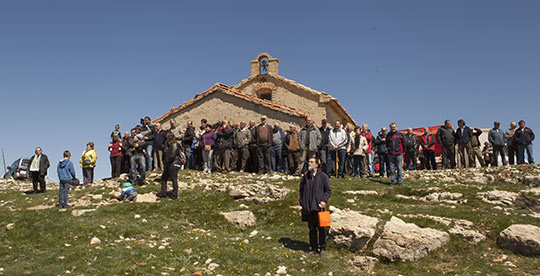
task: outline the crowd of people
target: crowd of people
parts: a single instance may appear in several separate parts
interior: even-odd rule
[[[319,126],[308,117],[306,125],[302,127],[292,124],[284,131],[277,122],[270,126],[267,117],[263,116],[258,124],[253,120],[234,123],[224,120],[211,124],[204,118],[196,128],[190,120],[183,129],[172,119],[168,129],[163,129],[159,123],[153,124],[148,116],[140,120],[140,124],[122,134],[118,124],[111,134],[108,149],[110,153],[111,177],[116,178],[123,173],[128,174],[129,182],[134,185],[145,185],[147,171],[162,170],[161,189],[157,196],[174,199],[178,197],[177,174],[181,168],[202,171],[206,173],[217,172],[226,173],[233,171],[257,173],[268,173],[277,172],[300,176],[309,170],[309,158],[315,158],[320,164],[319,170],[329,177],[390,177],[393,185],[402,185],[402,171],[422,169],[435,170],[438,166],[435,157],[435,144],[440,145],[442,168],[451,169],[458,167],[493,166],[513,164],[525,164],[525,152],[528,164],[533,164],[532,143],[535,137],[533,131],[522,121],[510,123],[510,128],[503,132],[499,122],[495,122],[482,149],[479,137],[483,134],[481,129],[468,127],[464,120],[458,120],[455,130],[448,119],[433,133],[427,126],[421,134],[415,133],[410,127],[405,134],[399,131],[396,123],[391,123],[388,128],[384,127],[374,136],[366,123],[361,126],[343,125],[339,119],[332,125],[324,119]],[[37,148],[30,162],[29,175],[33,184],[33,193],[46,192],[45,178],[49,164],[47,156],[41,153],[41,148]],[[83,176],[82,186],[93,183],[97,154],[94,143],[89,141],[79,160]],[[173,189],[167,192],[167,181],[172,181]],[[64,155],[68,161],[71,155],[68,151]],[[67,205],[67,200],[59,202],[60,206]]]

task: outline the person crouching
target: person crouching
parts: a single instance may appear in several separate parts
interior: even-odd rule
[[[329,177],[319,169],[320,165],[319,161],[315,158],[310,158],[308,161],[308,172],[302,178],[300,185],[299,198],[302,209],[302,221],[307,221],[309,230],[310,252],[307,254],[314,254],[319,252],[321,257],[326,257],[327,227],[319,227],[318,211],[319,213],[322,208],[326,208],[331,193],[331,189],[329,183]],[[317,236],[317,231],[319,235]]]
[[[120,197],[120,201],[127,202],[136,202],[137,197],[138,193],[137,192],[130,182],[126,182],[121,186],[122,192]]]

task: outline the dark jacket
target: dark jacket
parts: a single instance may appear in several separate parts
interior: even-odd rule
[[[307,173],[303,176],[300,184],[299,199],[300,206],[302,207],[302,216],[305,220],[305,216],[309,215],[314,212],[319,212],[320,210],[319,203],[322,201],[327,203],[331,195],[331,190],[328,176],[319,169],[314,178],[311,173]]]
[[[64,159],[59,162],[59,163],[57,167],[57,171],[59,179],[59,181],[69,181],[75,178],[77,176],[76,175],[73,164],[69,159]]]
[[[193,127],[187,127],[182,140],[182,145],[185,147],[189,147],[191,148],[193,141],[193,140],[195,137],[195,128]]]
[[[413,133],[413,134],[409,136],[408,134],[406,135],[404,135],[405,149],[406,151],[410,152],[414,152],[418,150],[419,146],[419,140],[417,135]]]
[[[233,148],[234,144],[234,130],[230,126],[228,127],[220,127],[217,133],[217,137],[219,138],[219,144],[220,148],[231,149]]]
[[[170,145],[163,150],[163,155],[162,159],[163,161],[164,167],[168,167],[171,165],[175,165],[180,166],[180,154],[181,146],[177,143],[175,142],[174,144]]]
[[[464,145],[470,143],[468,142],[472,142],[472,133],[471,129],[467,126],[466,125],[463,129],[459,128],[456,131],[456,143],[459,144]]]
[[[386,140],[383,139],[386,139],[386,135],[382,136],[380,132],[379,133],[378,135],[374,141],[374,143],[377,148],[377,152],[380,154],[385,154],[389,151],[387,151]]]
[[[251,138],[249,143],[248,146],[255,147],[257,146],[257,142],[256,131],[257,127],[255,125],[254,127],[248,128],[251,133]]]
[[[50,166],[50,164],[48,158],[45,154],[42,153],[41,156],[39,167],[39,174],[42,175],[47,175],[47,171]],[[28,172],[30,169],[31,165],[33,161],[36,156],[34,154],[30,160],[30,162],[28,166]]]
[[[524,129],[518,128],[515,133],[514,135],[516,143],[519,145],[527,145],[532,143],[532,142],[535,138],[535,136],[533,132],[530,128],[526,127]]]
[[[387,151],[389,155],[402,155],[404,152],[405,147],[404,146],[404,137],[403,133],[402,133],[398,131],[394,132],[389,132],[386,137],[386,141]]]
[[[153,149],[156,150],[162,150],[162,147],[166,147],[165,146],[166,135],[168,131],[162,130],[160,130],[160,131],[156,133],[155,138],[153,144]]]
[[[329,143],[329,137],[331,129],[332,128],[327,127],[325,131],[322,127],[318,129],[320,130],[321,136],[321,140],[320,147],[327,146]]]
[[[438,130],[436,135],[437,141],[440,145],[445,146],[451,146],[455,145],[455,132],[453,128],[451,127],[441,126]]]

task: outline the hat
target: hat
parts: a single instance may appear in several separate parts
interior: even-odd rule
[[[129,182],[127,182],[123,184],[121,188],[123,189],[131,187],[133,185]]]

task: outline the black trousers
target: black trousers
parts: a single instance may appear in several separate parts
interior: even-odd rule
[[[116,178],[120,176],[121,172],[122,160],[122,156],[117,156],[115,157],[110,157],[111,167],[111,177]]]
[[[259,145],[258,148],[258,173],[270,173],[271,169],[271,157],[270,146],[266,145]]]
[[[34,192],[41,191],[46,191],[46,184],[45,179],[46,175],[43,175],[38,172],[30,172],[31,174],[31,178]],[[39,184],[39,191],[38,188],[38,182]]]
[[[249,157],[247,163],[249,172],[256,173],[258,172],[258,150],[257,145],[249,145]]]
[[[425,169],[430,170],[436,170],[437,168],[435,157],[435,151],[433,150],[425,150],[423,151],[424,159]]]
[[[178,173],[179,167],[175,166],[174,164],[166,165],[164,163],[164,170],[163,172],[160,180],[161,184],[161,189],[159,194],[164,195],[166,195],[167,191],[167,181],[172,181],[173,188],[171,196],[171,198],[176,199],[178,196]]]
[[[515,165],[513,164],[517,163],[517,155],[518,151],[517,150],[517,146],[507,146],[508,156],[508,160],[510,165]]]
[[[82,168],[83,172],[83,184],[91,184],[93,183],[94,175],[94,168]]]
[[[326,250],[327,242],[327,227],[319,227],[318,212],[314,212],[304,217],[307,221],[309,230],[309,236],[310,250],[313,251],[322,250]]]

